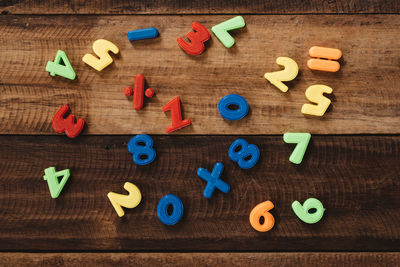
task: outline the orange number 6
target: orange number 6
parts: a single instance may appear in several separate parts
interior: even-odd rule
[[[274,204],[270,201],[266,201],[261,203],[254,207],[250,214],[249,220],[251,225],[255,230],[260,232],[264,232],[268,231],[272,229],[275,223],[275,220],[272,214],[268,212],[270,210],[274,208]],[[264,218],[264,222],[262,225],[260,222],[260,218],[262,217]]]

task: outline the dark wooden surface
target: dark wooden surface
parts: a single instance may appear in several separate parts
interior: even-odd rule
[[[261,157],[256,167],[249,170],[242,170],[229,159],[227,150],[237,136],[153,136],[158,159],[149,166],[137,166],[133,162],[126,146],[131,136],[83,136],[71,141],[65,136],[2,136],[0,140],[0,226],[0,251],[78,251],[82,250],[143,251],[345,251],[396,251],[400,249],[400,214],[398,208],[400,204],[400,136],[313,136],[306,157],[299,167],[287,161],[294,146],[283,143],[282,136],[243,136],[247,141],[260,147]],[[123,184],[127,181],[137,184],[143,195],[142,203],[135,209],[128,210],[122,219],[117,216],[106,196],[109,191],[124,193]],[[216,162],[223,162],[226,167],[221,178],[231,185],[231,192],[225,195],[217,190],[209,201],[202,196],[205,183],[195,172],[200,167],[211,169]],[[185,216],[177,226],[166,227],[157,218],[156,207],[160,198],[167,194],[177,194],[184,202]],[[291,211],[290,205],[295,200],[303,201],[311,196],[321,200],[327,210],[321,222],[315,225],[303,224]],[[253,230],[248,221],[250,211],[256,204],[270,199],[276,205],[272,213],[276,219],[276,225],[270,232],[260,233]],[[43,179],[43,169],[53,165],[60,170],[68,167],[71,171],[71,177],[59,198],[51,200],[47,184]]]
[[[315,134],[400,134],[400,96],[399,83],[400,22],[398,15],[306,15],[243,16],[247,24],[245,29],[235,32],[236,44],[232,49],[226,49],[213,35],[204,54],[197,57],[190,56],[181,50],[176,41],[177,36],[185,36],[190,30],[191,23],[198,20],[210,29],[214,25],[232,16],[211,16],[6,16],[0,17],[0,51],[5,51],[0,58],[0,74],[2,85],[2,101],[0,107],[0,134],[54,134],[50,120],[61,106],[68,103],[75,115],[86,120],[88,126],[84,134],[130,134],[134,133],[165,134],[165,129],[170,123],[169,115],[161,111],[162,106],[175,97],[180,96],[185,118],[192,119],[192,125],[173,134],[281,134],[287,131],[306,131]],[[306,66],[309,48],[314,45],[334,46],[342,49],[344,55],[341,70],[337,73],[327,73],[309,70]],[[92,43],[98,38],[105,38],[117,44],[121,51],[112,64],[100,73],[82,62],[81,58],[86,53],[92,53]],[[328,96],[333,102],[324,117],[306,116],[301,113],[301,106],[309,101],[305,98],[305,89],[314,84],[324,84],[333,88],[333,94]],[[293,82],[288,83],[290,88],[287,93],[283,93],[264,79],[263,74],[281,69],[275,62],[278,56],[290,56],[299,64],[300,74]],[[246,98],[251,108],[250,114],[240,121],[228,122],[221,117],[216,107],[221,98],[230,93],[239,94]],[[132,107],[132,98],[127,98],[123,93],[124,86],[133,86],[134,75],[142,73],[157,95],[150,100],[146,99],[144,109],[136,112]],[[74,82],[61,77],[52,77],[44,70],[48,60],[53,60],[58,49],[65,50],[78,76]],[[125,34],[133,28],[144,28],[152,25],[158,26],[161,36],[156,39],[130,43]]]
[[[300,13],[305,14],[320,13],[351,13],[390,13],[392,14],[400,12],[400,5],[399,1],[393,0],[355,0],[350,1],[342,0],[263,0],[233,0],[229,1],[225,0],[212,0],[208,1],[196,0],[192,1],[182,0],[161,0],[157,1],[141,0],[104,0],[100,1],[90,0],[86,1],[74,0],[67,1],[19,0],[2,0],[0,3],[0,11],[4,14],[113,14],[208,14],[229,14],[233,13],[238,14],[250,13],[255,14],[285,14],[289,13],[293,14]]]
[[[125,1],[119,0],[79,1],[0,0],[0,266],[98,266],[123,265],[174,266],[398,266],[400,258],[400,102],[400,45],[400,1],[287,0],[225,1]],[[245,17],[246,27],[232,33],[237,43],[232,49],[225,49],[214,36],[207,42],[205,54],[197,57],[187,56],[176,44],[176,37],[186,35],[193,21],[198,21],[208,28],[237,14]],[[300,112],[306,87],[316,83],[325,83],[333,88],[332,106],[323,118],[305,118]],[[315,44],[342,49],[341,71],[335,74],[312,72],[305,67],[309,48]],[[73,113],[86,119],[88,126],[82,135],[72,141],[63,135],[55,136],[51,128],[51,118],[62,104],[70,104]],[[121,51],[111,66],[99,73],[84,64],[80,58],[91,51],[92,42],[104,37],[116,43]],[[280,70],[275,61],[278,56],[290,56],[299,64],[300,74],[285,95],[262,78],[266,71]],[[242,170],[226,155],[229,145],[242,134],[244,138],[261,148],[261,160],[252,170]],[[252,110],[245,120],[226,124],[216,110],[217,100],[229,93],[241,93],[249,102]],[[135,166],[126,147],[130,138],[139,132],[153,135],[157,152],[157,160],[149,166]],[[211,169],[218,160],[226,165],[222,177],[233,189],[226,195],[218,192],[208,201],[201,195],[206,183],[196,176],[197,167]],[[109,191],[124,193],[123,184],[127,181],[135,183],[143,193],[142,203],[119,219],[106,196]],[[185,209],[183,220],[173,227],[166,227],[157,219],[156,206],[160,198],[169,192],[181,196]],[[133,83],[133,76],[139,73],[144,74],[149,85],[155,89],[157,95],[139,112],[133,111],[131,102],[122,93],[122,88]],[[299,221],[289,207],[293,200],[303,201],[309,197],[318,197],[327,209],[323,219],[316,225],[307,225]],[[164,129],[170,122],[170,117],[161,112],[161,107],[177,94],[182,98],[184,115],[194,123],[171,136],[165,135]],[[276,205],[271,212],[277,221],[271,232],[259,233],[253,230],[248,221],[249,212],[256,204],[269,199]],[[313,135],[303,163],[298,167],[287,161],[294,146],[283,143],[282,134],[287,131],[308,131]],[[46,61],[53,60],[58,49],[66,51],[78,76],[76,82],[50,76],[45,70]],[[71,177],[58,199],[51,199],[47,184],[43,179],[43,170],[50,166],[71,169]],[[160,29],[160,38],[131,43],[125,38],[129,29],[151,27]]]
[[[400,253],[2,253],[0,256],[0,261],[7,266],[17,266],[22,267],[26,266],[39,265],[43,267],[66,266],[109,266],[113,265],[122,266],[220,266],[274,266],[278,267],[285,266],[356,266],[364,267],[369,266],[397,266],[400,260]]]

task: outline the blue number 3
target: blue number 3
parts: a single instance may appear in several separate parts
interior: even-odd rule
[[[251,168],[258,162],[260,154],[258,147],[256,145],[252,144],[249,145],[247,141],[243,139],[237,139],[237,140],[233,142],[229,149],[229,157],[230,157],[232,161],[238,162],[239,167],[243,169],[247,169]],[[240,146],[240,150],[238,152],[237,150]]]
[[[128,148],[129,152],[133,154],[133,161],[138,165],[146,165],[154,161],[156,154],[155,150],[153,148],[153,140],[150,136],[142,134],[143,135],[137,135],[130,140],[128,144]],[[145,145],[140,145],[143,144]]]

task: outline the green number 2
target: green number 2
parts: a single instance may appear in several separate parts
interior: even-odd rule
[[[46,71],[50,72],[50,75],[53,76],[57,75],[73,80],[77,77],[72,66],[65,52],[61,50],[58,50],[55,58],[54,62],[50,61],[48,61],[46,67]],[[61,59],[64,63],[64,65],[61,64]]]

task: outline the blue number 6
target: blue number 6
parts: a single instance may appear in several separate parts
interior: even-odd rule
[[[258,162],[260,154],[258,147],[256,145],[252,144],[249,145],[247,141],[243,139],[237,139],[237,140],[233,142],[229,149],[229,150],[228,154],[232,161],[237,162],[238,162],[239,167],[243,169],[247,169],[251,168]],[[238,152],[237,150],[240,146],[240,150]]]
[[[142,134],[143,135],[137,135],[130,140],[128,144],[128,148],[129,152],[133,154],[133,160],[136,164],[141,165],[146,165],[154,161],[156,154],[155,150],[153,148],[153,140],[150,136]],[[142,146],[141,143],[145,143]]]

